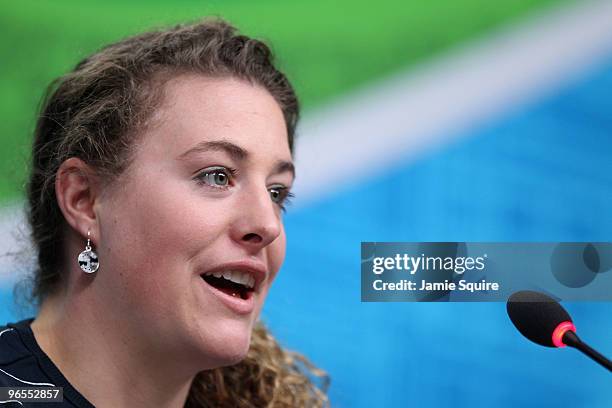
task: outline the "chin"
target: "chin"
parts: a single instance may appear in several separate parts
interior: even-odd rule
[[[212,360],[213,368],[234,365],[245,359],[250,348],[251,330],[247,330],[243,327],[234,327],[230,328],[226,327],[225,330],[216,330],[213,338],[204,337],[205,344],[200,345],[205,353],[208,357],[209,365]]]

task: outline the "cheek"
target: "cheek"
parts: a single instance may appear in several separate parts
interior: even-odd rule
[[[268,295],[274,280],[275,280],[281,267],[285,257],[286,245],[286,238],[284,228],[283,228],[278,238],[267,247],[267,252],[268,266],[271,273],[265,286],[262,293],[262,298],[256,307],[255,318],[258,318],[264,305],[264,302]]]
[[[272,272],[270,279],[270,284],[275,279],[283,263],[285,258],[286,248],[286,237],[284,227],[282,227],[281,233],[274,242],[269,245],[268,251],[269,267]]]
[[[101,223],[101,240],[105,249],[101,261],[110,266],[115,277],[123,286],[123,290],[133,293],[134,301],[143,297],[160,300],[175,293],[189,283],[193,272],[190,260],[206,248],[212,246],[224,229],[223,209],[205,201],[187,183],[165,182],[159,181],[155,183],[150,181],[141,183],[132,183],[129,194],[124,194],[107,207]]]

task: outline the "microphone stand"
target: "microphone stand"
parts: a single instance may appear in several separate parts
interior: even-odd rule
[[[575,332],[569,330],[563,335],[562,342],[566,345],[578,349],[599,364],[608,369],[608,371],[612,372],[612,362],[604,356],[589,346],[585,343],[577,336]]]

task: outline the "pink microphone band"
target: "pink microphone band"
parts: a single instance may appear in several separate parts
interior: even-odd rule
[[[571,321],[564,321],[559,324],[554,330],[552,334],[552,341],[555,346],[561,348],[566,346],[562,340],[564,335],[567,331],[571,331],[576,332],[576,329],[574,325]]]

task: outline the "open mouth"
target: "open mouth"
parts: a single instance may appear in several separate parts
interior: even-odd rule
[[[201,276],[207,283],[216,289],[234,297],[238,297],[244,300],[249,299],[254,290],[254,288],[249,286],[249,282],[242,283],[238,283],[235,278],[229,277],[225,274],[218,276],[210,274],[206,274]]]

